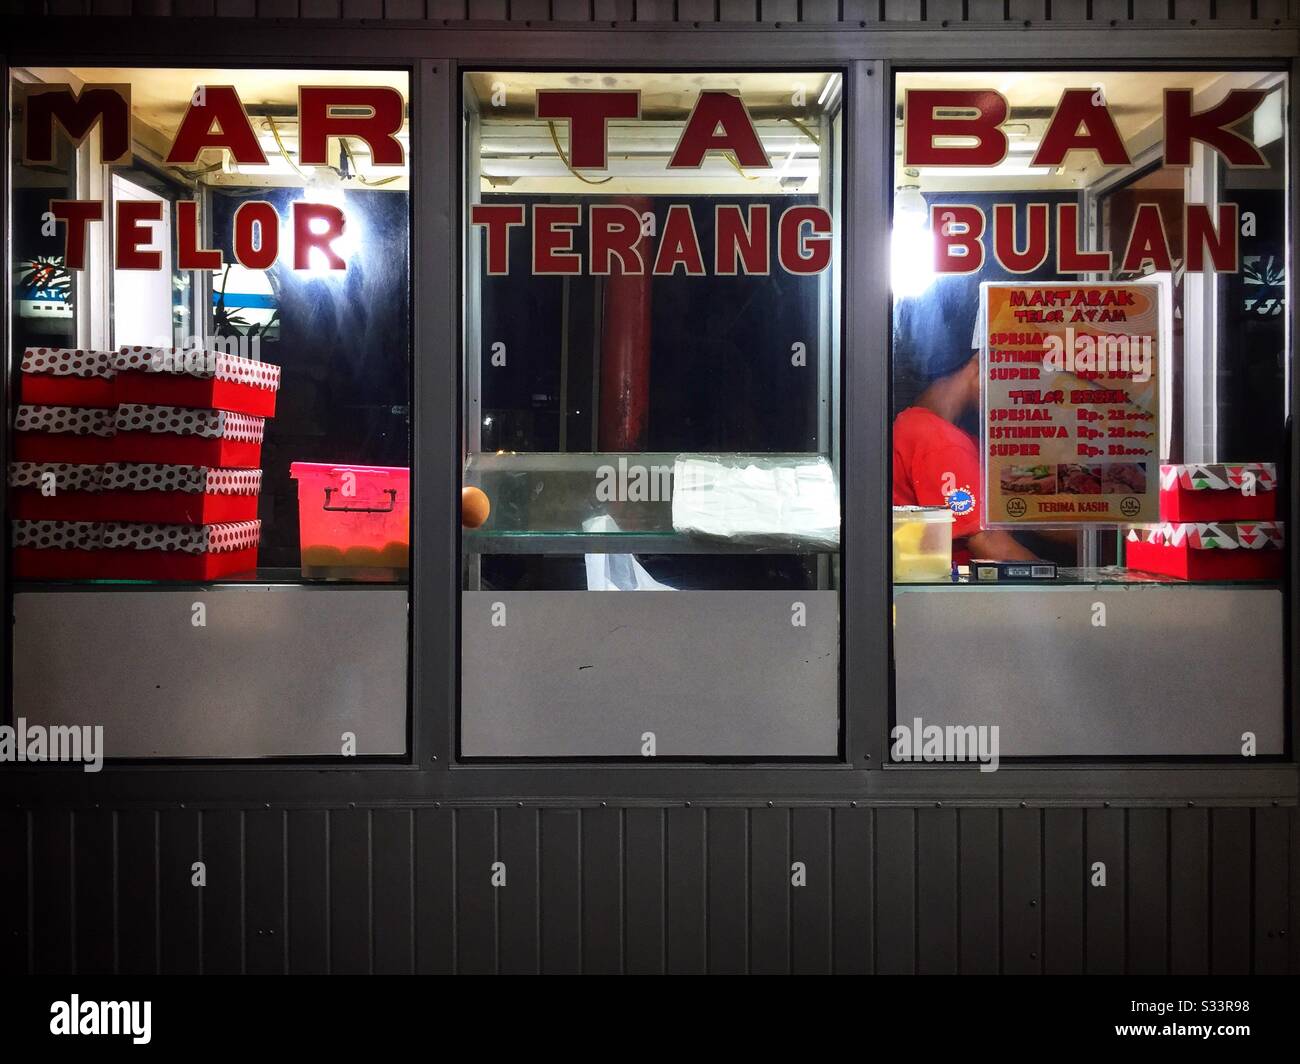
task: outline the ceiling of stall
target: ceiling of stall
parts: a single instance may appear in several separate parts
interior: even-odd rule
[[[837,74],[812,72],[687,72],[583,73],[480,71],[466,74],[466,99],[479,130],[481,190],[555,194],[817,194],[823,170],[822,140],[828,116],[839,104],[840,79]],[[742,97],[772,164],[770,168],[744,170],[724,153],[712,151],[698,170],[668,171],[666,166],[701,90],[729,91]],[[604,171],[574,173],[567,162],[569,124],[535,119],[536,92],[541,89],[638,91],[641,99],[641,119],[608,122],[608,166]]]

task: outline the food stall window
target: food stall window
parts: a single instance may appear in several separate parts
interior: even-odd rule
[[[836,72],[669,73],[483,72],[463,76],[465,210],[462,593],[460,753],[467,758],[834,758],[839,755],[840,340],[838,280],[842,76]]]
[[[987,770],[1006,757],[1267,758],[1285,754],[1283,585],[1289,502],[1284,494],[1291,356],[1286,329],[1287,80],[1281,71],[904,72],[896,75],[892,257],[892,465],[895,707],[891,735],[894,762],[979,760]]]
[[[125,649],[112,647],[124,628],[157,637],[181,628],[186,646],[166,659],[188,664],[165,684],[165,661],[127,677],[139,723],[106,728],[109,756],[212,757],[398,754],[405,752],[410,453],[410,217],[408,73],[389,70],[50,67],[12,70],[11,159],[13,299],[7,516],[15,595],[13,703],[32,720],[81,714]],[[220,739],[186,717],[176,700],[199,717],[221,688],[221,671],[256,704],[291,699],[275,727],[245,727],[238,738]],[[361,702],[353,684],[373,687],[387,717],[384,727],[348,725],[343,701]],[[151,734],[152,714],[177,723],[172,735]],[[385,680],[376,686],[365,671],[382,658]]]

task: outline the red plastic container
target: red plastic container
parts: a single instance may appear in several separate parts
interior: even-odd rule
[[[409,569],[409,469],[405,467],[382,467],[292,462],[290,476],[298,481],[302,577],[309,579],[370,580],[381,581],[406,579]]]

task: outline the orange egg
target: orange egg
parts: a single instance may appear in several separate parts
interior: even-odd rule
[[[487,520],[490,512],[490,503],[487,495],[479,487],[467,486],[462,488],[462,526],[469,528],[478,528]]]

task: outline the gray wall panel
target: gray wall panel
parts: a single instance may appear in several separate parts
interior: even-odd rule
[[[701,591],[637,592],[465,592],[462,597],[461,742],[465,757],[615,756],[640,759],[644,732],[655,733],[657,756],[834,756],[838,749],[838,592]],[[792,626],[792,603],[805,603],[807,627]]]
[[[875,811],[875,935],[876,971],[881,974],[912,974],[916,968],[916,902],[915,810],[906,808],[886,807]]]
[[[896,590],[895,656],[898,721],[952,726],[997,725],[1001,756],[1186,755],[1241,756],[1243,731],[1256,734],[1258,754],[1280,754],[1284,748],[1283,632],[1281,591],[1262,588],[1213,588],[1190,586],[1114,585],[1037,588],[948,586]],[[1105,605],[1105,626],[1093,624],[1095,603]],[[935,667],[933,647],[944,647],[943,668]]]
[[[294,974],[321,974],[330,971],[330,923],[328,905],[328,894],[330,863],[329,842],[329,812],[323,809],[289,810],[287,823],[288,869],[287,900],[288,928],[288,971]]]
[[[1126,886],[1128,878],[1126,866],[1125,812],[1119,809],[1091,808],[1085,812],[1085,851],[1088,864],[1088,887],[1086,897],[1086,971],[1090,974],[1123,974],[1126,957]],[[1093,885],[1093,866],[1099,862],[1105,865],[1105,885]]]
[[[499,970],[504,974],[527,974],[540,972],[539,901],[539,812],[531,808],[507,807],[498,812],[498,858],[506,864],[507,885],[498,892]]]
[[[1043,809],[1043,924],[1044,928],[1043,969],[1047,974],[1079,974],[1083,972],[1084,932],[1084,901],[1087,884],[1083,845],[1084,812],[1078,809]]]
[[[299,755],[340,756],[344,731],[355,733],[357,754],[405,753],[407,724],[407,594],[405,588],[331,588],[270,585],[228,585],[206,590],[28,592],[14,596],[14,711],[33,725],[103,725],[104,750],[109,757],[246,758]],[[206,626],[194,627],[192,607],[199,602],[206,608]],[[132,632],[132,644],[123,646],[121,633]]]
[[[625,892],[625,925],[626,931],[625,958],[626,970],[632,974],[656,974],[665,971],[666,862],[665,843],[666,814],[664,810],[653,808],[635,808],[624,811]]]
[[[580,972],[582,956],[581,843],[581,811],[577,809],[544,809],[541,814],[541,847],[542,968],[545,972],[560,974]]]
[[[622,814],[620,810],[609,808],[590,808],[581,811],[583,945],[583,972],[598,974],[613,974],[621,972],[624,966],[624,876]]]
[[[201,812],[182,808],[161,810],[159,814],[159,929],[160,971],[173,974],[196,974],[201,972],[203,932],[200,888],[194,885],[194,863],[203,860],[201,841]],[[320,872],[316,870],[314,882],[321,883]]]
[[[287,940],[285,922],[286,910],[285,850],[287,815],[282,809],[252,809],[245,814],[245,971],[256,974],[279,974],[286,971]]]
[[[806,886],[791,889],[791,968],[795,974],[828,974],[832,971],[834,893],[833,840],[833,811],[825,808],[798,807],[791,810],[791,861],[801,861],[806,867]]]
[[[73,832],[75,841],[74,922],[79,931],[75,939],[75,969],[78,975],[110,974],[116,969],[115,941],[117,886],[115,863],[116,837],[116,815],[110,809],[77,810],[73,815]]]
[[[917,861],[918,877],[917,916],[917,974],[956,974],[958,970],[958,880],[957,809],[928,808],[917,810]]]
[[[245,891],[243,853],[243,811],[236,809],[219,809],[205,812],[202,819],[202,849],[207,878],[206,886],[196,889],[201,904],[203,928],[213,930],[202,937],[204,974],[240,974],[244,969],[245,927],[243,917]]]
[[[1253,956],[1252,971],[1262,974],[1285,974],[1288,968],[1288,946],[1285,934],[1288,920],[1288,885],[1286,876],[1278,873],[1289,866],[1289,813],[1279,808],[1266,808],[1255,811],[1254,852],[1252,866],[1254,888],[1253,911]]]
[[[328,821],[329,877],[328,883],[329,941],[330,973],[335,974],[364,974],[372,971],[373,913],[370,886],[370,810],[349,808],[330,811]]]
[[[705,810],[699,806],[691,808],[669,808],[666,813],[666,894],[665,917],[667,940],[667,971],[674,974],[700,974],[707,969],[707,891]]]
[[[749,811],[744,808],[712,808],[706,813],[707,927],[707,969],[710,974],[742,973],[748,970],[750,913],[749,890]]]
[[[782,973],[791,971],[791,907],[793,890],[790,883],[790,811],[785,808],[760,808],[753,811],[750,818],[750,883],[749,970],[759,974]]]
[[[1041,810],[1015,808],[1002,811],[1001,867],[1002,893],[1002,971],[1007,974],[1036,974],[1042,972],[1042,947]]]
[[[158,938],[158,837],[158,815],[153,809],[128,809],[118,813],[117,873],[118,889],[117,917],[118,971],[125,974],[155,974],[159,971]],[[276,861],[276,868],[282,868],[284,862]]]
[[[1209,881],[1210,875],[1209,810],[1197,808],[1183,808],[1170,810],[1170,974],[1197,975],[1209,972]]]
[[[292,809],[42,810],[31,814],[31,896],[27,903],[27,813],[0,816],[0,868],[17,869],[0,887],[19,919],[0,944],[0,967],[34,972],[267,972],[290,971],[573,972],[735,971],[740,972],[899,972],[1282,973],[1296,969],[1290,948],[1296,808],[992,808],[763,806],[534,808],[477,806]],[[494,857],[507,863],[507,886],[491,886],[489,868]],[[807,863],[808,886],[790,886],[790,862]],[[191,885],[191,861],[207,863],[208,886]],[[1091,886],[1092,862],[1106,862],[1106,887]]]
[[[374,971],[378,974],[408,974],[414,971],[414,937],[413,932],[414,894],[414,872],[412,848],[413,830],[413,814],[410,809],[375,809],[372,819],[372,887],[374,914]]]
[[[492,865],[497,859],[496,812],[489,808],[466,808],[455,812],[457,972],[464,974],[493,974],[497,969],[497,897],[500,889],[491,885]]]
[[[1165,974],[1168,970],[1169,941],[1168,886],[1168,811],[1157,808],[1132,809],[1128,814],[1128,947],[1126,972],[1130,974]]]
[[[961,974],[985,974],[999,972],[1001,960],[1001,921],[1000,902],[1001,890],[999,809],[962,809],[959,821],[961,865],[960,904]]]
[[[1210,927],[1211,971],[1216,974],[1237,974],[1249,972],[1251,967],[1252,873],[1251,812],[1243,807],[1212,810],[1210,824],[1211,852],[1211,918]]]
[[[833,939],[834,973],[839,974],[867,974],[874,971],[874,809],[849,807],[833,810],[833,850],[834,866]]]
[[[416,878],[415,939],[417,972],[424,974],[449,974],[455,970],[455,904],[454,813],[451,809],[423,807],[415,811]]]

